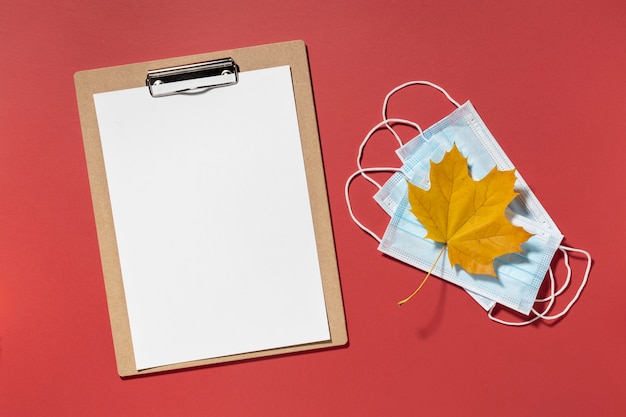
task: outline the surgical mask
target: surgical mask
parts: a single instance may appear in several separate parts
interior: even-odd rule
[[[501,170],[512,170],[514,166],[491,134],[471,103],[467,102],[442,120],[426,130],[409,142],[398,149],[397,154],[404,163],[400,171],[389,179],[373,197],[390,216],[395,212],[402,198],[407,192],[407,179],[417,186],[428,189],[430,161],[439,162],[454,143],[468,159],[468,165],[474,178],[482,178],[495,167]],[[516,172],[517,179],[514,190],[520,195],[511,202],[509,209],[516,214],[534,221],[539,224],[531,227],[539,227],[548,232],[552,231],[555,239],[563,239],[560,231],[519,173]],[[493,308],[496,300],[478,294],[464,286],[477,302],[486,310]]]
[[[423,188],[428,188],[430,161],[439,162],[454,143],[468,159],[468,164],[474,178],[481,178],[495,166],[502,171],[515,168],[469,102],[461,106],[440,87],[428,82],[411,82],[398,87],[388,94],[383,105],[383,121],[372,129],[360,147],[357,159],[358,171],[352,175],[346,184],[346,198],[351,215],[357,224],[381,242],[379,250],[423,270],[428,270],[434,263],[441,246],[423,238],[425,231],[414,216],[408,212],[408,203],[406,199],[406,179]],[[487,277],[482,278],[470,275],[458,268],[452,268],[443,258],[433,268],[434,274],[461,286],[489,312],[489,317],[504,324],[526,324],[540,318],[547,319],[561,317],[577,299],[587,279],[590,267],[590,256],[586,251],[558,246],[563,237],[556,225],[534,195],[518,172],[515,188],[519,195],[509,206],[507,214],[513,224],[518,225],[535,234],[523,247],[525,253],[508,255],[496,259],[497,280]],[[424,131],[415,123],[400,119],[386,119],[386,109],[389,98],[399,90],[413,84],[425,84],[440,90],[459,109]],[[400,145],[402,141],[390,125],[398,123],[411,125],[421,133],[396,152],[404,164],[401,168],[363,168],[360,162],[365,144],[376,130],[385,126],[393,133]],[[374,198],[392,218],[386,233],[382,239],[366,228],[354,216],[349,202],[348,183],[357,175],[362,175],[380,189]],[[575,297],[562,313],[552,317],[546,314],[553,304],[555,297],[561,294],[569,283],[571,275],[568,271],[567,283],[558,291],[554,289],[554,278],[549,265],[557,249],[561,249],[567,262],[567,251],[581,252],[587,256],[588,262],[583,281]],[[495,318],[491,315],[496,302],[526,314],[531,312],[536,316],[524,323],[508,323]],[[368,176],[367,172],[380,170],[397,171],[382,187]],[[551,296],[545,299],[534,300],[547,270],[550,274],[551,286]],[[551,301],[545,312],[540,313],[532,308],[534,301]]]

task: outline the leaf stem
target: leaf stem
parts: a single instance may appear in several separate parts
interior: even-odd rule
[[[435,267],[448,244],[444,244],[436,259],[425,277],[421,283],[418,287],[411,295],[404,299],[399,302],[398,301],[398,306],[402,306],[403,304],[407,302],[415,295],[419,292],[427,280],[430,276]]]

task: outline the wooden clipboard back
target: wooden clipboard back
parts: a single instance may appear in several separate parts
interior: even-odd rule
[[[347,343],[347,333],[324,173],[306,47],[302,40],[231,50],[76,72],[75,77],[76,91],[99,244],[118,373],[123,377],[132,376],[248,359],[340,346]],[[242,71],[289,65],[291,69],[295,99],[309,193],[329,327],[332,338],[328,341],[174,364],[138,371],[135,363],[129,321],[111,208],[97,118],[93,94],[145,86],[146,75],[149,70],[164,68],[223,58],[232,57]]]

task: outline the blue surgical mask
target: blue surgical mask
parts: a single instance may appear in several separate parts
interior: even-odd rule
[[[480,179],[495,166],[501,170],[514,169],[513,165],[480,118],[472,105],[468,102],[461,106],[439,87],[427,82],[415,82],[402,85],[388,94],[383,107],[383,120],[368,135],[361,146],[357,160],[358,171],[352,175],[346,184],[346,198],[350,212],[356,223],[380,242],[379,249],[385,253],[423,270],[430,270],[442,246],[424,238],[425,230],[408,209],[406,179],[423,188],[428,188],[430,161],[439,162],[454,142],[467,159],[474,179]],[[559,246],[563,237],[558,228],[518,172],[515,188],[519,195],[507,208],[507,215],[513,224],[523,227],[535,235],[523,245],[524,253],[512,254],[497,258],[495,265],[498,278],[471,275],[459,268],[453,268],[443,257],[434,268],[433,273],[462,287],[489,312],[489,318],[504,324],[527,324],[539,318],[550,319],[561,317],[577,299],[588,277],[591,259],[587,251]],[[432,86],[443,92],[458,109],[425,131],[413,122],[396,119],[386,119],[386,107],[389,97],[398,90],[412,84],[424,84]],[[420,134],[397,151],[398,156],[404,163],[400,169],[386,168],[363,169],[359,162],[366,142],[376,129],[385,126],[401,141],[391,127],[392,123],[410,124],[419,130]],[[583,282],[576,295],[564,311],[554,316],[544,314],[552,307],[555,296],[560,294],[565,288],[555,291],[550,263],[557,249],[561,249],[567,262],[567,251],[581,252],[587,256],[588,263]],[[374,198],[391,217],[391,221],[382,239],[361,224],[353,215],[348,194],[348,183],[359,173],[381,189]],[[526,314],[533,312],[536,317],[524,323],[508,323],[493,317],[492,312],[496,302]],[[538,301],[551,301],[543,314],[531,309],[546,272],[550,271],[552,283],[552,295],[547,299]],[[382,187],[365,174],[369,171],[397,171]]]
[[[395,212],[402,198],[407,192],[406,179],[423,188],[428,189],[430,161],[439,162],[455,142],[459,149],[468,159],[470,170],[475,179],[483,177],[496,166],[501,171],[515,168],[486,126],[470,102],[468,102],[400,148],[396,153],[404,163],[400,172],[393,175],[373,197],[390,216]],[[520,174],[516,172],[517,178],[515,189],[520,195],[510,203],[509,209],[518,215],[536,222],[538,227],[554,233],[555,238],[562,237],[560,231]],[[480,295],[466,288],[471,296],[486,310],[491,309],[497,301]]]

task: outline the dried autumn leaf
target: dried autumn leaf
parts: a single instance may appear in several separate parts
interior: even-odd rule
[[[467,160],[460,152],[455,144],[439,163],[430,163],[430,190],[424,190],[408,182],[408,197],[412,212],[427,230],[427,238],[444,244],[441,253],[448,247],[448,257],[452,266],[458,265],[471,274],[483,274],[496,276],[493,264],[494,259],[505,254],[522,251],[521,244],[528,240],[532,235],[522,228],[512,225],[505,215],[505,208],[518,195],[514,190],[515,177],[514,170],[500,171],[495,168],[479,181],[475,181],[469,176]],[[421,287],[414,293],[400,304],[409,300]]]

